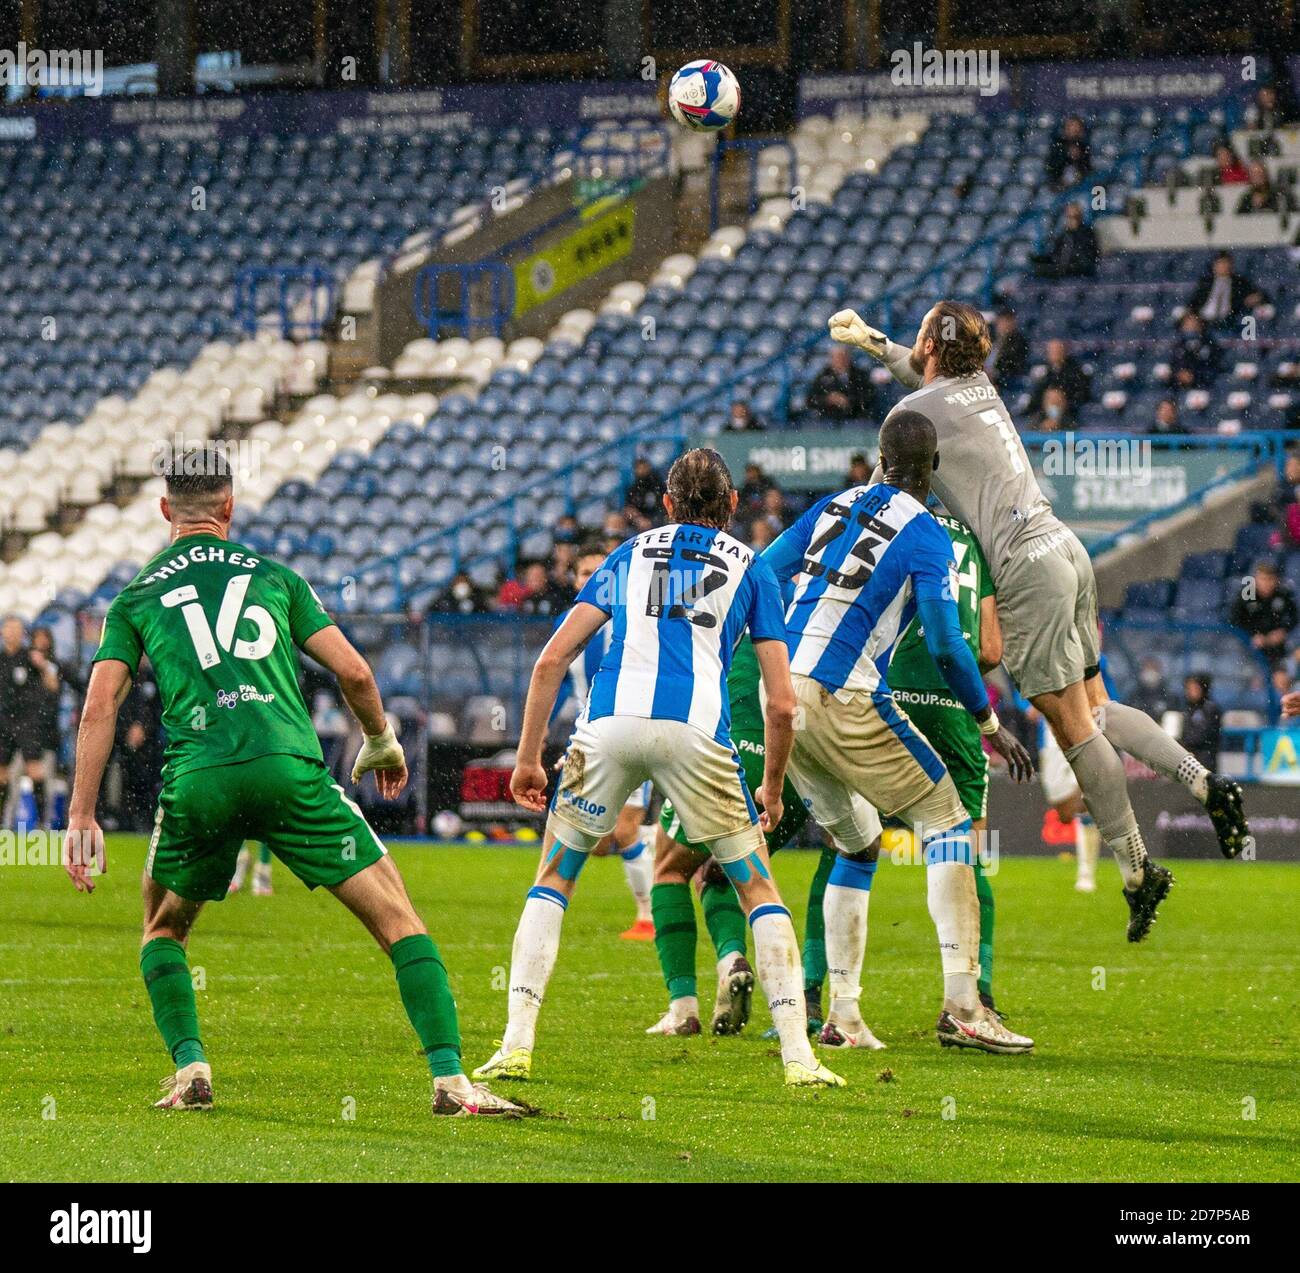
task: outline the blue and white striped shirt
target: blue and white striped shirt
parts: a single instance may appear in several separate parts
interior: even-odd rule
[[[816,502],[762,554],[782,584],[802,573],[786,615],[792,672],[811,677],[831,691],[889,691],[885,676],[895,644],[920,607],[941,616],[935,627],[946,627],[950,617],[962,647],[955,603],[956,585],[952,543],[946,531],[917,499],[894,487],[882,483],[857,486]],[[969,707],[987,700],[976,668]]]
[[[637,534],[615,550],[581,590],[577,601],[595,605],[611,616],[609,644],[591,684],[587,716],[592,720],[618,715],[687,722],[724,745],[730,746],[730,704],[725,682],[736,645],[747,627],[754,639],[785,639],[780,592],[770,567],[749,548],[725,532],[694,524],[670,524]]]

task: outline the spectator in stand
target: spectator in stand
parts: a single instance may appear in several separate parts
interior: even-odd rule
[[[1177,401],[1172,397],[1164,397],[1157,405],[1154,419],[1149,431],[1156,434],[1173,434],[1183,432]]]
[[[1181,390],[1208,386],[1220,371],[1222,359],[1219,343],[1207,332],[1205,322],[1195,310],[1187,310],[1179,322],[1179,334],[1170,356],[1171,369],[1174,382]]]
[[[1158,659],[1149,656],[1142,659],[1139,667],[1136,686],[1125,700],[1129,705],[1145,712],[1159,722],[1169,707],[1169,694],[1165,683],[1162,665]]]
[[[663,478],[644,456],[638,456],[634,462],[632,479],[625,494],[624,501],[626,510],[644,520],[647,527],[663,520],[664,514],[662,500],[665,489]]]
[[[501,612],[531,612],[524,609],[527,604],[538,601],[546,591],[548,584],[548,573],[545,565],[539,561],[530,561],[517,570],[515,574],[503,581],[497,595],[494,608]]]
[[[1287,454],[1284,464],[1284,471],[1275,495],[1269,504],[1270,515],[1279,527],[1278,545],[1290,549],[1300,547],[1300,451],[1293,450]]]
[[[848,348],[843,345],[836,345],[831,348],[827,366],[814,378],[808,394],[808,408],[824,419],[839,422],[865,419],[873,416],[876,400],[876,391],[867,372],[853,363]]]
[[[556,545],[549,568],[546,573],[546,584],[540,591],[531,595],[521,603],[518,613],[537,616],[559,616],[566,612],[576,600],[576,591],[573,585],[573,569],[577,554],[577,545]]]
[[[1237,319],[1268,300],[1266,294],[1246,276],[1234,271],[1232,254],[1226,251],[1216,254],[1210,270],[1199,280],[1188,301],[1188,308],[1198,313],[1207,324],[1226,323]]]
[[[1090,145],[1086,125],[1079,115],[1071,115],[1066,119],[1050,145],[1046,162],[1046,174],[1054,188],[1063,189],[1082,182],[1092,169]]]
[[[1031,419],[1031,429],[1047,432],[1076,429],[1077,422],[1065,392],[1057,386],[1049,386],[1042,395],[1039,410]]]
[[[793,519],[791,511],[788,507],[783,492],[773,485],[764,495],[761,519],[766,522],[776,535],[784,531]]]
[[[732,403],[729,417],[726,427],[727,431],[763,431],[766,427],[765,422],[754,413],[747,402],[737,400]]]
[[[1029,343],[1019,327],[1015,313],[1009,309],[1002,309],[996,314],[994,324],[994,337],[987,370],[990,380],[1000,388],[1025,376],[1029,369]]]
[[[1061,389],[1072,411],[1091,400],[1091,379],[1078,360],[1069,353],[1065,341],[1055,337],[1046,343],[1046,364],[1044,374],[1037,382],[1029,404],[1030,412],[1041,411],[1043,396],[1051,388]]]
[[[1227,141],[1220,141],[1215,147],[1213,154],[1217,169],[1217,183],[1221,185],[1246,184],[1249,180],[1249,173],[1232,147]]]
[[[851,457],[845,481],[845,487],[868,484],[874,467],[863,452],[855,452]]]
[[[1281,579],[1273,562],[1265,560],[1257,564],[1252,579],[1248,580],[1233,604],[1230,617],[1232,624],[1248,635],[1254,648],[1261,652],[1272,668],[1286,660],[1288,635],[1300,620],[1300,610],[1290,589]]]
[[[1267,166],[1258,159],[1249,164],[1249,184],[1237,203],[1236,210],[1238,214],[1250,214],[1267,212],[1278,213],[1292,208],[1292,201],[1288,191],[1272,183]]]
[[[1220,748],[1221,711],[1211,697],[1212,678],[1205,673],[1191,674],[1184,681],[1185,702],[1182,711],[1181,741],[1183,746],[1212,772],[1218,772],[1218,756]]]
[[[755,516],[761,513],[764,499],[767,493],[775,485],[757,463],[749,463],[745,467],[743,481],[739,488],[738,512],[748,516]]]
[[[1034,270],[1041,278],[1076,278],[1091,277],[1096,274],[1100,250],[1095,231],[1084,221],[1082,207],[1076,202],[1070,202],[1065,206],[1063,226],[1046,252],[1033,257]]]
[[[561,541],[557,540],[553,546],[550,573],[552,579],[568,582],[572,580],[572,575],[576,560],[578,548],[577,543],[569,540]]]
[[[1270,132],[1284,127],[1293,122],[1293,116],[1287,104],[1282,99],[1274,85],[1265,83],[1256,90],[1254,101],[1245,111],[1247,127],[1252,130]]]
[[[485,612],[489,609],[487,593],[476,585],[466,573],[460,572],[453,579],[449,587],[436,601],[432,607],[433,612],[444,614],[472,614]]]
[[[746,537],[749,545],[756,552],[760,552],[774,541],[778,533],[765,518],[759,517],[752,520]]]

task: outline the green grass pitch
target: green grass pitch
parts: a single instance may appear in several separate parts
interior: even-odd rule
[[[1005,1058],[938,1048],[931,1034],[941,980],[920,868],[883,865],[874,890],[864,1010],[888,1051],[828,1055],[852,1086],[823,1094],[786,1092],[762,1006],[742,1038],[648,1039],[664,997],[652,947],[618,940],[632,910],[617,860],[592,861],[566,919],[560,961],[542,1016],[533,1082],[522,1090],[542,1115],[523,1122],[432,1119],[428,1077],[399,1001],[390,964],[331,896],[308,893],[277,864],[274,898],[240,895],[206,910],[191,941],[191,965],[204,971],[199,1007],[218,1100],[211,1114],[166,1114],[149,1109],[167,1064],[137,969],[141,840],[110,836],[110,872],[91,899],[74,893],[59,869],[23,866],[0,871],[0,1178],[7,1180],[942,1180],[1237,1180],[1293,1178],[1300,1115],[1295,1062],[1298,1040],[1296,922],[1300,867],[1261,863],[1175,862],[1178,883],[1149,942],[1128,946],[1116,872],[1104,862],[1099,895],[1075,894],[1072,865],[1049,859],[1006,860],[994,883],[998,901],[996,990],[1013,1024],[1038,1038],[1037,1055]],[[453,975],[468,1063],[481,1063],[502,1031],[511,936],[536,857],[534,849],[442,847],[395,843],[393,853]],[[814,854],[788,852],[777,859],[777,877],[800,926]],[[712,957],[700,948],[702,1006],[712,1003]]]

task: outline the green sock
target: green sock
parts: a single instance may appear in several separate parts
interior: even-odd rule
[[[705,921],[718,959],[734,953],[744,955],[746,951],[746,920],[733,887],[728,883],[710,883],[705,885],[701,895],[701,900]]]
[[[206,1061],[200,1037],[195,995],[185,949],[178,941],[170,938],[156,938],[143,945],[140,956],[140,969],[152,1004],[155,1022],[178,1070],[192,1063]]]
[[[979,954],[980,972],[978,984],[979,993],[992,997],[992,977],[995,907],[991,886],[980,864],[976,862],[975,873],[980,919]]]
[[[427,934],[416,934],[401,939],[392,945],[390,952],[402,1001],[435,1077],[448,1077],[462,1074],[460,1040],[455,1003],[451,993],[445,966],[434,942]]]
[[[651,906],[655,932],[655,946],[671,999],[696,996],[697,991],[695,968],[697,929],[694,908],[688,884],[654,884],[651,891]]]
[[[269,865],[272,857],[271,851],[268,844],[264,842],[260,842],[258,852],[258,860],[261,865]]]
[[[820,988],[826,977],[825,929],[823,902],[828,880],[837,855],[834,849],[823,848],[819,862],[811,882],[808,896],[806,926],[802,955],[806,986]]]

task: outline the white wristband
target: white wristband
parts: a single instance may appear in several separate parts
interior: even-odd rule
[[[995,711],[990,708],[990,715],[985,721],[978,723],[979,733],[984,736],[994,735],[1001,726]]]

